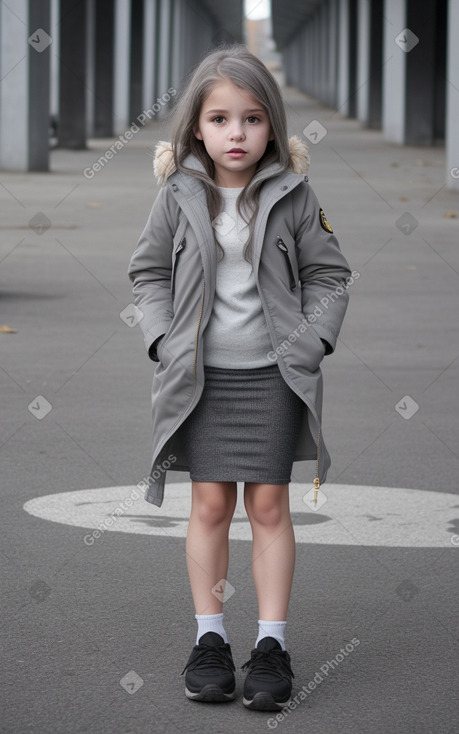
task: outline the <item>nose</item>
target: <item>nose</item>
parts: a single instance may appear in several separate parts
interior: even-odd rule
[[[245,136],[243,130],[242,125],[239,121],[235,121],[231,126],[229,136],[231,140],[235,140],[238,141],[243,140]]]

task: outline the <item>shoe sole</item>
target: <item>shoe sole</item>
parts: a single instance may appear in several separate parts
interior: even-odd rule
[[[269,692],[259,692],[251,699],[243,698],[243,705],[252,710],[268,711],[281,710],[290,703],[290,698],[283,702],[277,702]]]
[[[208,684],[198,692],[193,692],[186,688],[185,689],[185,696],[191,700],[202,702],[225,702],[234,700],[236,696],[236,691],[229,693],[224,693],[217,685]]]

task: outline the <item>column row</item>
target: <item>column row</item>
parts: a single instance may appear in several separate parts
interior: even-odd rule
[[[315,10],[282,51],[287,81],[347,116],[357,118],[368,127],[381,128],[385,139],[399,144],[424,145],[446,144],[447,160],[446,185],[459,189],[459,135],[459,54],[457,40],[459,29],[459,0],[325,0],[317,4]]]
[[[0,2],[0,168],[15,170],[49,170],[49,119],[55,122],[58,146],[75,149],[85,148],[87,137],[109,137],[123,133],[142,114],[148,119],[162,116],[168,111],[188,72],[208,50],[218,44],[222,30],[216,19],[199,0],[28,0],[15,0],[14,10]]]

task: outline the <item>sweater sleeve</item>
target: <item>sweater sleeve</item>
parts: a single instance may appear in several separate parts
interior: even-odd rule
[[[315,194],[309,185],[305,183],[305,188],[300,185],[298,195],[302,196],[302,204],[298,207],[301,212],[300,220],[296,224],[296,244],[302,293],[302,310],[309,323],[324,343],[326,355],[334,351],[337,339],[348,304],[349,295],[347,290],[351,275],[350,268],[340,249],[338,241],[326,219]]]
[[[168,198],[166,189],[161,189],[155,201],[128,268],[128,274],[133,284],[134,303],[140,312],[140,326],[143,332],[145,345],[151,359],[157,362],[156,344],[160,337],[165,334],[173,317],[173,307],[171,293],[172,252],[174,233],[174,215],[173,206]]]

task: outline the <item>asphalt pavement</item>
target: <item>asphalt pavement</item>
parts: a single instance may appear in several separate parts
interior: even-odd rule
[[[196,625],[184,558],[189,475],[168,471],[165,502],[160,510],[138,498],[134,489],[148,471],[150,456],[150,388],[153,364],[148,360],[139,329],[133,327],[128,263],[158,190],[152,174],[152,151],[158,140],[169,140],[167,125],[157,119],[131,137],[109,160],[94,167],[114,140],[92,140],[86,151],[52,151],[52,173],[0,173],[0,386],[2,637],[1,731],[10,734],[102,734],[267,732],[322,734],[452,734],[458,731],[459,391],[459,197],[445,186],[444,149],[402,147],[384,142],[379,131],[367,130],[291,88],[285,90],[290,133],[309,137],[311,154],[310,181],[357,277],[350,288],[350,304],[335,353],[324,360],[324,435],[333,461],[319,509],[307,503],[314,472],[310,461],[293,465],[292,510],[297,540],[297,561],[286,638],[294,672],[294,706],[279,714],[246,711],[241,702],[243,672],[238,668],[238,700],[229,704],[199,704],[185,699],[182,672],[195,639]],[[250,567],[250,533],[240,501],[232,530],[225,622],[237,668],[249,658],[257,633],[257,608]]]

